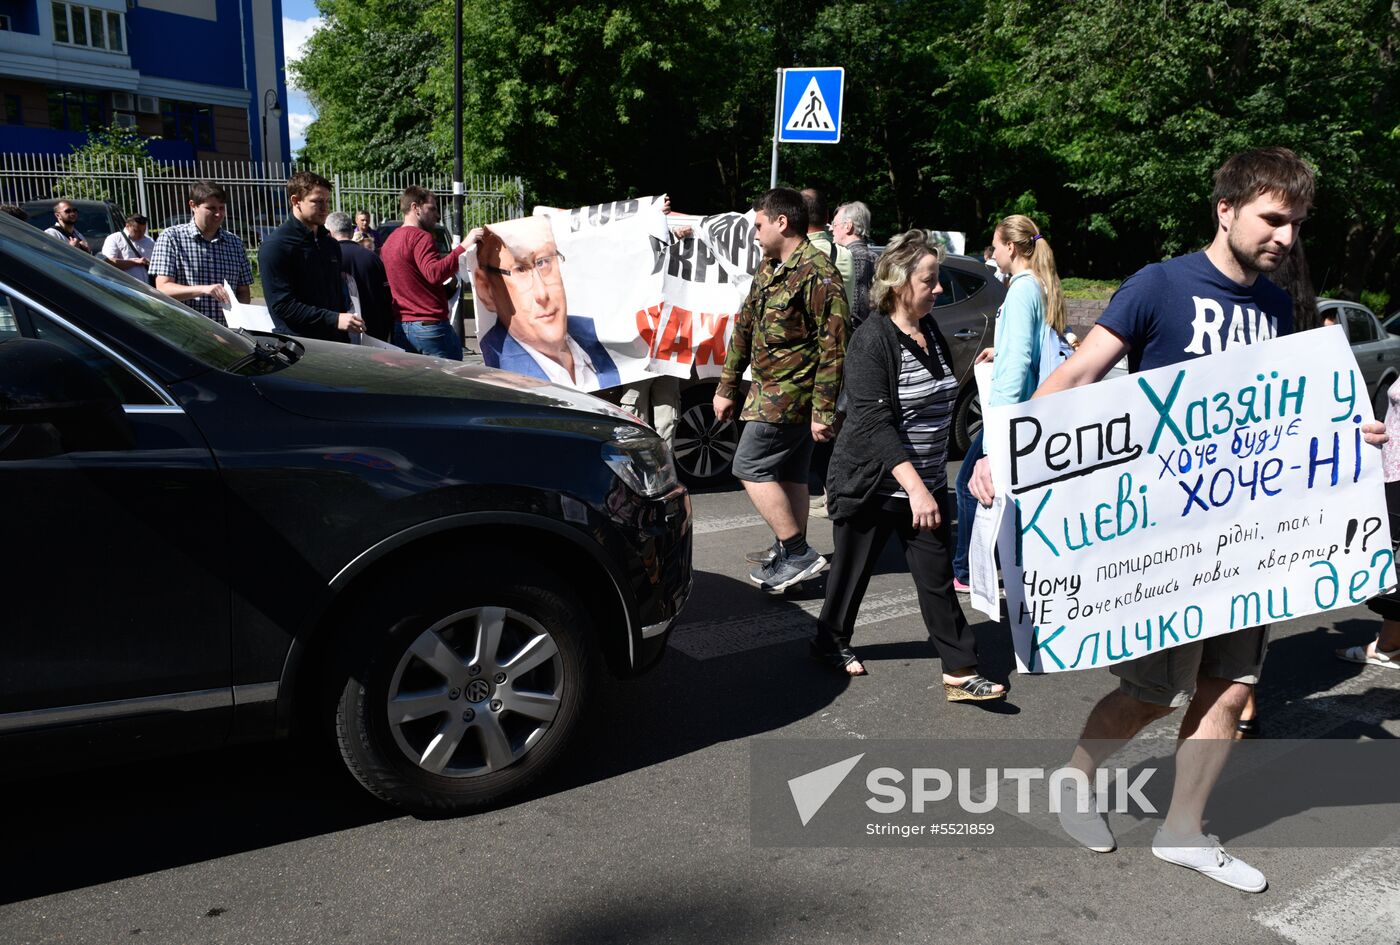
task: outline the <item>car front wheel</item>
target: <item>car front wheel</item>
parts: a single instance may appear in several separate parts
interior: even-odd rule
[[[704,487],[723,483],[731,477],[731,465],[739,442],[740,428],[737,420],[716,421],[712,403],[715,389],[713,384],[701,384],[685,390],[674,436],[674,455],[678,471],[682,479],[691,487]]]
[[[968,385],[956,403],[952,435],[953,446],[958,456],[965,456],[973,440],[981,430],[983,421],[980,399],[975,385]]]
[[[434,594],[431,605],[414,608],[419,613],[390,623],[371,617],[360,627],[348,672],[341,678],[335,708],[335,724],[341,755],[356,778],[374,794],[396,806],[419,813],[459,813],[489,804],[540,776],[563,749],[582,712],[594,664],[592,629],[580,602],[556,582],[532,576],[513,579],[503,575],[473,582],[477,592]]]

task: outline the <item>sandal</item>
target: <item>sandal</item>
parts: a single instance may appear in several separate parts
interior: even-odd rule
[[[1236,731],[1240,739],[1255,739],[1261,737],[1261,729],[1257,715],[1255,718],[1239,720],[1236,725]]]
[[[948,702],[967,701],[983,701],[1003,698],[1008,694],[1005,688],[999,690],[995,689],[996,684],[979,674],[975,674],[956,684],[944,682],[945,696]]]
[[[812,643],[809,648],[809,653],[813,659],[832,668],[844,676],[851,678],[869,675],[863,664],[855,653],[848,647],[841,647],[835,650],[829,650],[819,647],[816,643]]]
[[[1400,669],[1400,649],[1389,651],[1380,650],[1378,646],[1374,655],[1368,652],[1369,644],[1349,647],[1334,651],[1337,657],[1345,661],[1362,664],[1379,666],[1390,669]]]

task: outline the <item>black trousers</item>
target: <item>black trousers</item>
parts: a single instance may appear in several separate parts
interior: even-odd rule
[[[908,499],[883,497],[873,500],[848,519],[834,522],[834,557],[827,577],[825,602],[818,620],[816,646],[827,651],[849,645],[858,612],[877,558],[892,533],[898,537],[915,584],[922,617],[946,671],[977,665],[975,640],[952,586],[952,534],[946,488],[935,493],[942,523],[933,531],[915,531]]]
[[[1385,482],[1385,493],[1390,525],[1393,551],[1400,556],[1400,482]],[[1368,608],[1385,620],[1400,620],[1400,589],[1372,599],[1366,603]]]

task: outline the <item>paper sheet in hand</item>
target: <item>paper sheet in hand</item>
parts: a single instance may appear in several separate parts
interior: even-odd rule
[[[977,506],[969,554],[969,582],[972,589],[970,599],[972,606],[995,620],[1000,620],[1000,600],[995,553],[997,537],[1005,510],[1005,501],[999,490],[991,508]],[[994,365],[991,360],[974,364],[974,376],[980,402],[984,406],[990,403]]]
[[[991,360],[974,364],[974,377],[980,403],[984,409],[990,403],[992,388],[992,381],[994,369],[994,364]]]
[[[269,332],[275,331],[275,326],[267,307],[238,302],[234,288],[225,280],[223,286],[230,301],[223,306],[225,319],[229,328]]]
[[[381,340],[369,334],[353,331],[348,332],[351,344],[359,345],[365,347],[403,352],[403,348]]]
[[[996,621],[1000,620],[1000,598],[998,586],[998,573],[995,554],[999,534],[1006,508],[1006,497],[999,491],[990,508],[984,508],[979,504],[976,510],[969,553],[969,581],[971,589],[970,600],[972,606]]]

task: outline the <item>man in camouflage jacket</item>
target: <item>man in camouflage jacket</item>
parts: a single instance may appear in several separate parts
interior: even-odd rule
[[[774,547],[754,560],[761,565],[750,577],[765,590],[775,593],[826,570],[827,560],[806,545],[805,536],[809,508],[808,473],[814,443],[832,440],[849,319],[842,280],[833,263],[806,239],[807,215],[801,194],[777,187],[755,201],[755,235],[765,258],[736,321],[713,405],[718,420],[734,417],[740,380],[747,366],[752,368],[752,382],[740,418],[746,422],[734,460],[734,469],[755,507],[776,535]]]

